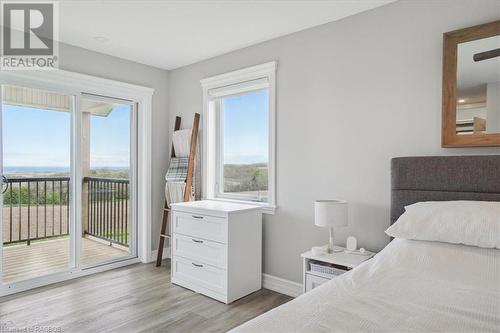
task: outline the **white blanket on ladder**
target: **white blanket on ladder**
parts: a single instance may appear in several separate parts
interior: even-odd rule
[[[183,182],[166,182],[165,190],[165,194],[168,206],[169,206],[169,208],[172,203],[181,202],[183,201],[184,191],[186,184]]]
[[[192,130],[190,129],[184,129],[182,130],[174,131],[172,138],[174,148],[176,157],[189,157],[191,141]]]
[[[191,129],[184,129],[182,130],[174,131],[172,139],[175,153],[176,157],[189,157],[191,141]],[[185,185],[184,181],[181,182],[177,180],[175,181],[166,181],[165,194],[168,205],[170,206],[170,204],[183,201]],[[191,190],[191,199],[194,195],[194,187],[196,183],[196,180],[193,180],[193,187]],[[194,172],[194,176],[197,174]]]

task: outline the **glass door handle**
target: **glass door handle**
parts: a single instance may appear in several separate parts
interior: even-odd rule
[[[8,188],[9,185],[7,177],[3,175],[2,178],[2,194],[6,192]]]

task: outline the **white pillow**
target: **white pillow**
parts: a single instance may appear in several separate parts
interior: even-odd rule
[[[405,207],[405,211],[396,222],[385,231],[390,237],[418,240],[435,241],[476,246],[486,248],[495,248],[500,249],[500,202],[472,201],[437,201],[435,202],[420,202]]]

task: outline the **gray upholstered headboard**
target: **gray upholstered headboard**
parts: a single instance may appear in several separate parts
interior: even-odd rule
[[[491,201],[500,201],[500,155],[485,155],[481,156],[440,156],[418,157],[407,157],[393,158],[391,162],[391,224],[395,222],[404,211],[405,206],[416,202],[427,201],[468,200]]]

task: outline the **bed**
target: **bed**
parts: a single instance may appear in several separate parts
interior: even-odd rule
[[[421,241],[396,238],[374,257],[356,268],[325,284],[234,329],[233,332],[438,332],[500,332],[500,250],[493,248],[485,248],[431,241]],[[426,201],[451,201],[455,200],[500,201],[500,156],[486,156],[410,157],[393,159],[391,165],[391,224],[397,220],[409,204]]]

